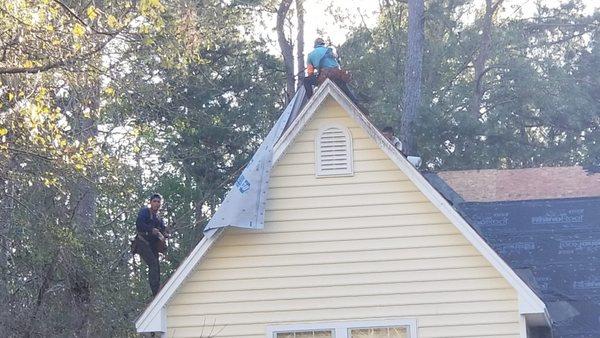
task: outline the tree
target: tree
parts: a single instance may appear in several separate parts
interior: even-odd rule
[[[414,129],[419,146],[419,154],[430,169],[514,168],[556,165],[592,164],[597,161],[598,148],[592,140],[596,134],[597,124],[591,116],[599,111],[593,95],[595,82],[581,72],[594,75],[591,53],[595,55],[599,23],[597,14],[585,15],[580,1],[567,2],[556,8],[540,6],[536,15],[524,19],[516,12],[504,17],[498,17],[486,63],[484,95],[478,119],[474,119],[471,108],[473,93],[473,64],[481,43],[481,19],[470,23],[460,20],[474,6],[470,0],[448,2],[435,0],[427,6],[426,16],[422,82],[422,112]],[[398,88],[403,86],[394,77],[406,61],[393,55],[405,54],[408,47],[403,43],[407,29],[405,10],[407,5],[400,1],[386,1],[378,25],[372,28],[356,27],[348,41],[341,46],[347,64],[353,71],[359,91],[373,98],[366,105],[378,126],[394,125],[397,114]],[[374,68],[386,71],[372,72]]]
[[[167,208],[167,219],[183,219],[182,233],[175,236],[182,249],[172,251],[172,260],[164,262],[167,274],[172,271],[201,233],[202,224],[189,217],[189,205],[205,197],[209,208],[218,205],[221,191],[229,182],[224,178],[241,166],[273,116],[275,96],[264,95],[258,83],[279,83],[281,77],[273,71],[281,65],[265,54],[258,42],[248,40],[241,30],[251,28],[251,13],[261,2],[249,1],[224,7],[221,1],[188,2],[183,0],[165,3],[156,0],[126,1],[104,0],[101,7],[79,2],[47,1],[13,1],[0,4],[0,58],[0,167],[0,203],[11,210],[1,210],[0,229],[0,251],[6,259],[0,266],[0,299],[7,310],[0,312],[0,332],[7,336],[127,336],[133,332],[131,322],[148,299],[147,286],[140,265],[128,255],[128,244],[136,211],[154,188],[163,186],[176,206]],[[239,142],[214,154],[215,164],[206,166],[206,177],[223,178],[221,182],[211,182],[212,194],[206,185],[198,192],[194,175],[182,175],[183,171],[193,168],[185,153],[177,153],[178,158],[162,151],[176,145],[178,131],[185,132],[184,125],[169,126],[168,122],[191,123],[181,109],[194,101],[195,88],[186,87],[176,79],[199,79],[198,86],[210,89],[218,81],[218,89],[206,92],[195,111],[208,109],[200,114],[209,127],[191,136],[211,140],[210,132],[219,133],[221,128],[230,130],[228,136],[245,135]],[[269,109],[255,100],[254,95],[268,99]],[[244,124],[237,118],[236,109],[244,112]],[[189,96],[184,92],[172,92],[171,88],[189,90]],[[202,155],[211,156],[211,149],[203,148]],[[278,84],[268,93],[281,93]],[[227,37],[232,35],[235,42],[227,45]]]
[[[421,79],[423,55],[424,35],[424,4],[423,0],[408,0],[408,13],[408,45],[406,53],[406,59],[404,81],[403,110],[401,119],[400,136],[405,154],[410,155],[415,154],[416,148],[415,125],[421,101]]]
[[[474,68],[473,93],[471,101],[471,111],[475,119],[480,117],[481,102],[485,92],[484,83],[484,77],[487,71],[486,65],[492,45],[492,38],[493,18],[503,1],[504,0],[498,0],[495,2],[492,0],[486,0],[485,11],[481,29],[481,40],[474,63]]]
[[[294,62],[293,59],[293,48],[290,42],[285,35],[285,25],[286,17],[292,3],[292,0],[281,0],[277,12],[277,19],[276,28],[279,46],[281,50],[285,69],[286,81],[286,103],[290,101],[294,94],[295,90]]]
[[[296,41],[297,49],[297,62],[298,76],[304,77],[304,71],[306,67],[305,65],[304,44],[304,0],[296,0],[297,22],[297,37]]]

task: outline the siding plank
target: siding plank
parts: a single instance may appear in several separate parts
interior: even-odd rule
[[[426,214],[440,211],[431,202],[416,202],[414,203],[399,203],[387,205],[371,205],[357,206],[329,207],[313,208],[309,210],[272,210],[265,214],[265,222],[276,221],[304,220],[323,219],[335,219],[339,218],[379,216],[390,215],[417,214]]]
[[[217,269],[211,270],[204,268],[199,281],[208,280],[234,280],[266,278],[295,277],[329,275],[353,273],[366,273],[427,270],[467,268],[476,267],[485,267],[487,262],[482,256],[475,256],[473,257],[453,257],[391,261],[365,262],[339,263],[314,265],[261,267],[224,269]]]
[[[242,230],[245,232],[254,231],[255,234],[264,233],[294,231],[315,231],[328,230],[351,229],[366,229],[380,227],[388,227],[395,226],[401,228],[408,228],[414,226],[423,226],[439,224],[446,224],[454,228],[456,228],[449,223],[448,219],[439,212],[434,213],[406,215],[373,216],[357,218],[348,218],[342,217],[334,219],[314,219],[309,221],[301,220],[292,221],[290,220],[278,222],[272,221],[267,222],[264,229],[260,230]]]
[[[315,186],[342,185],[352,184],[355,182],[365,183],[392,182],[406,182],[408,180],[404,174],[397,170],[389,170],[391,171],[375,172],[355,172],[354,176],[334,177],[328,177],[316,178],[315,174],[289,177],[271,177],[269,181],[269,188],[279,188]]]
[[[459,231],[453,226],[446,224],[432,224],[428,225],[420,225],[403,227],[395,226],[344,229],[313,231],[287,231],[250,233],[246,232],[240,232],[233,236],[228,236],[224,238],[226,245],[246,245],[257,244],[261,245],[303,242],[324,242],[324,241],[373,239],[398,238],[437,235],[448,235],[459,234]]]
[[[310,126],[310,128],[306,128],[295,140],[297,142],[314,142],[315,137],[318,133],[318,126]],[[354,140],[355,139],[366,139],[370,138],[366,132],[361,127],[357,126],[355,127],[350,127],[348,128]],[[285,155],[284,158],[285,160]]]
[[[460,325],[454,326],[448,325],[443,327],[427,328],[419,328],[419,337],[462,337],[484,337],[491,333],[495,335],[503,334],[506,335],[514,335],[515,338],[519,336],[519,323],[515,321],[507,323],[493,323],[478,325]]]
[[[446,235],[414,237],[409,241],[399,240],[394,238],[380,239],[373,239],[311,243],[299,243],[260,245],[241,245],[233,246],[219,245],[210,251],[207,257],[233,257],[271,255],[304,254],[319,252],[323,253],[353,251],[374,250],[429,247],[444,246],[455,246],[468,244],[467,240],[461,235]],[[222,241],[226,242],[226,238]]]
[[[478,256],[480,254],[470,245],[452,246],[441,248],[435,247],[384,250],[356,251],[333,253],[314,253],[302,255],[277,255],[252,256],[217,258],[208,258],[201,263],[200,269],[251,267],[301,265],[337,263],[363,262],[382,261],[394,261],[410,259],[420,259],[450,257]]]
[[[184,297],[179,297],[170,304],[177,305],[218,303],[226,299],[230,302],[258,301],[263,300],[321,298],[377,295],[404,294],[427,292],[478,290],[483,290],[509,288],[509,284],[502,278],[488,278],[479,280],[464,279],[460,280],[453,280],[431,281],[416,283],[409,282],[401,283],[369,284],[337,286],[307,287],[291,289],[287,288],[279,289],[247,290],[223,291],[209,291],[189,290]]]
[[[268,199],[299,198],[306,198],[345,195],[355,195],[381,193],[413,192],[418,191],[417,187],[410,181],[388,181],[390,182],[354,184],[354,185],[347,184],[328,186],[323,185],[319,186],[274,187],[270,187],[268,193]]]
[[[278,165],[270,176],[275,177],[287,175],[309,175],[314,173],[315,154],[311,152],[309,153],[288,153],[285,155],[286,159],[286,164]],[[354,149],[354,159],[355,171],[373,171],[394,170],[398,170],[398,168],[393,162],[388,159],[387,155],[382,152],[378,152],[371,150],[358,150]],[[294,168],[303,169],[298,171],[293,171]]]
[[[377,295],[330,298],[289,300],[276,300],[248,302],[237,306],[227,303],[214,303],[198,305],[177,305],[173,304],[169,306],[169,314],[173,316],[190,315],[204,315],[209,314],[213,315],[230,313],[247,312],[253,313],[260,312],[272,312],[302,310],[331,309],[350,309],[368,307],[380,307],[406,305],[452,303],[460,302],[466,299],[474,301],[514,300],[514,292],[510,289],[494,289],[492,290],[452,291],[408,294],[388,295],[381,296]]]
[[[356,285],[374,283],[389,283],[412,282],[417,283],[428,281],[465,279],[479,279],[496,278],[500,276],[496,270],[490,267],[428,270],[410,271],[366,273],[352,273],[341,275],[328,275],[293,277],[245,279],[243,284],[236,280],[227,280],[209,281],[204,278],[205,273],[202,271],[191,276],[186,284],[181,288],[182,292],[193,292],[197,290],[201,292],[208,291],[246,290],[267,289],[331,286]]]
[[[292,145],[287,151],[288,154],[295,153],[314,153],[315,145],[315,141],[304,141],[302,142],[297,142]],[[367,138],[353,138],[353,148],[356,150],[379,150],[379,147],[371,139]]]
[[[309,163],[303,163],[283,166],[273,170],[271,177],[286,177],[290,178],[293,176],[306,176],[315,175],[314,159]],[[393,171],[397,170],[397,166],[388,160],[354,160],[354,173],[371,172]],[[321,177],[317,179],[324,179]]]
[[[327,208],[338,207],[346,207],[353,206],[358,207],[362,206],[402,204],[420,202],[426,202],[429,200],[420,192],[402,192],[400,193],[385,193],[375,194],[353,195],[342,195],[327,197],[297,198],[275,199],[270,199],[266,207],[266,211],[283,210],[316,209],[327,204]]]

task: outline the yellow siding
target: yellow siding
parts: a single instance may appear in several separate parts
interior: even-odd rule
[[[265,337],[267,326],[301,323],[404,318],[417,320],[419,337],[519,337],[519,317],[516,293],[506,281],[392,162],[354,121],[330,99],[308,125],[273,170],[271,179],[265,229],[260,231],[227,230],[188,280],[183,284],[167,307],[168,336],[173,337]],[[314,138],[321,124],[331,122],[348,126],[353,138],[355,175],[350,177],[315,178]]]

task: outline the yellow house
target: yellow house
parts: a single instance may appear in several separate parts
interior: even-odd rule
[[[550,327],[545,304],[486,243],[427,181],[382,135],[347,97],[328,80],[307,103],[276,144],[274,151],[274,163],[269,180],[264,230],[221,229],[213,236],[204,238],[187,258],[136,322],[138,333],[154,332],[167,337],[227,337],[280,338],[333,337],[340,338],[395,337],[533,337],[540,327]]]

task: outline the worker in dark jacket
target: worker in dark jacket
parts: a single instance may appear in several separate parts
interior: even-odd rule
[[[160,287],[160,276],[159,255],[157,242],[165,240],[164,236],[165,228],[164,222],[158,214],[162,203],[162,196],[159,194],[153,194],[150,198],[150,207],[146,206],[141,208],[138,214],[136,222],[137,236],[137,244],[136,248],[138,253],[148,266],[148,280],[154,297],[158,292]]]
[[[309,96],[312,95],[312,84],[320,85],[328,78],[335,82],[338,87],[343,90],[349,98],[356,102],[356,98],[349,88],[348,83],[350,80],[350,76],[348,72],[341,68],[333,51],[332,48],[326,46],[325,41],[321,38],[317,38],[314,43],[314,50],[308,54],[307,63],[307,68],[308,80],[306,88],[309,93]]]

